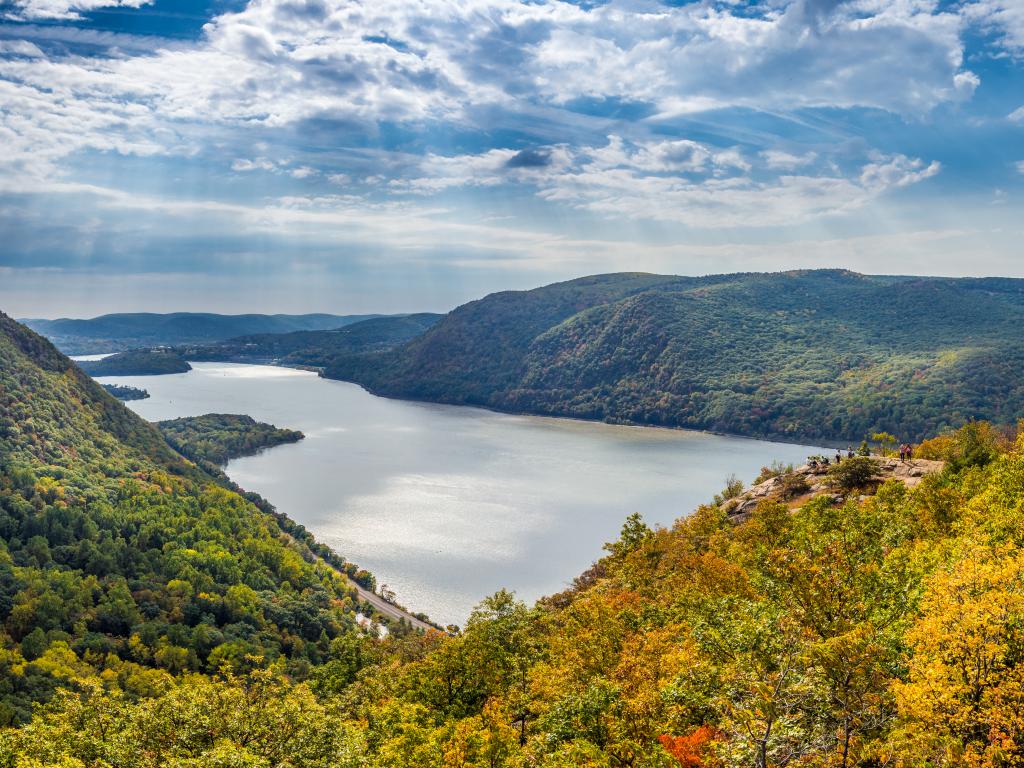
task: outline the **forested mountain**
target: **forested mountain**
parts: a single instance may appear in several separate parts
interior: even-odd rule
[[[357,382],[382,395],[486,406],[506,410],[714,430],[746,435],[858,442],[866,433],[882,430],[915,440],[976,417],[1011,424],[1024,415],[1024,350],[1018,340],[1024,313],[1024,280],[877,277],[827,270],[764,274],[740,274],[695,278],[632,274],[595,276],[521,292],[501,292],[459,307],[423,335],[388,353],[338,358],[324,374]]]
[[[0,765],[30,768],[285,768],[860,768],[928,766],[995,768],[1024,762],[1021,629],[1024,619],[1024,439],[977,422],[916,448],[943,469],[908,485],[875,476],[869,456],[849,460],[820,479],[834,488],[823,493],[794,485],[785,468],[764,470],[778,491],[731,519],[732,490],[667,529],[650,529],[634,514],[598,561],[564,592],[527,607],[505,591],[483,600],[461,632],[379,636],[352,627],[352,597],[341,578],[257,509],[172,452],[155,429],[130,413],[43,340],[0,314],[0,712],[11,727],[0,728]]]
[[[226,663],[243,671],[253,657],[276,661],[300,679],[328,656],[333,641],[355,631],[358,600],[344,577],[318,560],[310,547],[319,547],[296,525],[286,534],[276,517],[217,484],[212,477],[174,453],[156,429],[128,410],[44,339],[0,313],[0,722],[28,721],[32,702],[48,700],[58,688],[88,678],[137,698],[163,690],[167,673],[214,672]]]
[[[333,315],[329,314],[277,315],[250,314],[234,315],[183,312],[166,314],[144,313],[122,313],[105,315],[90,319],[26,319],[21,322],[53,341],[57,347],[67,354],[88,354],[120,351],[141,347],[209,343],[247,334],[286,333],[295,331],[332,329],[377,316],[373,315]]]
[[[439,321],[444,316],[430,313],[419,313],[411,315],[375,318],[356,322],[339,329],[326,331],[304,331],[282,334],[263,334],[238,337],[210,345],[189,345],[179,348],[179,353],[191,360],[208,360],[283,364],[322,367],[333,364],[337,359],[356,354],[385,351],[419,336]]]

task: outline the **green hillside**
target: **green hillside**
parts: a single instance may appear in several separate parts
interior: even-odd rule
[[[334,640],[355,631],[356,596],[342,575],[315,560],[310,537],[295,525],[288,535],[276,517],[216,483],[213,478],[175,453],[155,428],[132,413],[45,340],[0,313],[0,657],[0,722],[27,722],[33,702],[49,700],[56,690],[80,678],[98,678],[134,697],[157,691],[164,675],[250,667],[253,659],[276,660],[299,679],[325,658]]]
[[[433,328],[399,349],[377,355],[356,355],[337,360],[324,374],[357,382],[380,394],[517,411],[808,440],[858,441],[867,433],[882,430],[916,440],[976,417],[1011,424],[1024,414],[1024,351],[1018,341],[1024,313],[1024,280],[873,277],[831,270],[770,274],[743,274],[693,278],[630,274],[596,276],[522,292],[497,293],[454,310]]]

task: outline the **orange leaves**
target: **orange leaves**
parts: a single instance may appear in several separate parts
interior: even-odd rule
[[[704,768],[715,764],[712,750],[714,743],[721,740],[721,734],[715,729],[706,725],[702,725],[686,736],[673,736],[666,734],[659,735],[659,740],[667,753],[678,762],[682,768]]]

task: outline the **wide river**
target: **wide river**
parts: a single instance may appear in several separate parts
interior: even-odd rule
[[[248,414],[258,420],[303,431],[307,439],[230,462],[226,473],[243,487],[259,493],[346,558],[373,572],[409,609],[426,612],[437,622],[462,624],[479,599],[505,586],[527,601],[561,590],[602,554],[602,544],[615,538],[627,514],[639,511],[649,523],[668,525],[720,491],[730,473],[749,483],[766,463],[803,461],[815,448],[676,430],[617,426],[551,418],[505,415],[474,408],[396,401],[370,395],[356,385],[319,378],[312,373],[278,367],[196,362],[192,372],[177,375],[105,378],[100,381],[145,387],[152,397],[127,404],[150,421],[215,412]]]

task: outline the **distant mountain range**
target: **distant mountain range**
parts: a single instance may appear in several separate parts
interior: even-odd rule
[[[356,315],[309,314],[298,315],[262,314],[225,315],[208,313],[120,313],[105,315],[90,319],[24,319],[20,321],[35,331],[47,337],[65,354],[89,354],[115,352],[142,347],[209,343],[245,335],[333,329],[380,316],[372,314]]]
[[[752,436],[849,441],[883,429],[911,441],[976,418],[1011,424],[1024,416],[1024,351],[1019,330],[1024,326],[1024,280],[923,278],[868,276],[837,270],[685,277],[630,273],[594,276],[525,291],[497,293],[459,307],[416,339],[388,351],[336,357],[324,375],[356,382],[381,395],[618,422],[699,428]]]
[[[181,356],[189,360],[198,361],[208,360],[298,365],[323,368],[351,355],[384,351],[412,340],[440,321],[444,315],[426,313],[408,315],[377,317],[350,324],[336,330],[320,331],[300,331],[282,334],[262,334],[243,336],[208,345],[185,345],[174,350]]]
[[[459,307],[445,316],[428,314],[376,317],[329,330],[244,334],[224,341],[181,343],[172,351],[184,360],[227,360],[312,366],[328,377],[352,381],[384,396],[484,406],[501,410],[639,424],[685,427],[780,439],[853,442],[881,430],[912,441],[978,418],[1009,425],[1024,417],[1024,354],[1019,330],[1024,324],[1024,280],[866,276],[840,270],[685,277],[630,273],[592,276],[526,291],[499,292]],[[142,338],[143,332],[122,314],[108,329],[118,329],[121,340]],[[113,365],[139,374],[138,360],[128,358],[90,369],[92,374],[113,373]],[[137,316],[146,330],[173,316]],[[299,322],[298,318],[247,316],[262,322]],[[163,357],[143,372],[167,372]],[[222,333],[236,317],[201,315],[222,320]],[[333,317],[335,324],[357,318]]]

